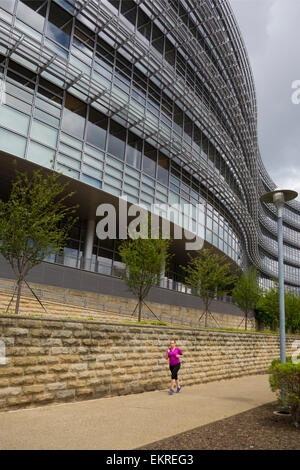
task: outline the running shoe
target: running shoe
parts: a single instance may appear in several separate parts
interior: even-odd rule
[[[169,392],[170,395],[173,395],[174,394],[174,390],[172,389],[170,389]]]
[[[176,391],[176,393],[179,393],[180,392],[182,387],[180,386],[179,386]]]

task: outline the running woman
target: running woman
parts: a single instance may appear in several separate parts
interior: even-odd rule
[[[183,355],[181,349],[177,348],[174,340],[170,340],[170,347],[167,349],[166,354],[166,359],[169,359],[169,367],[172,375],[171,376],[171,387],[169,391],[170,395],[174,394],[174,389],[175,383],[177,388],[175,393],[179,393],[182,387],[179,384],[178,375],[177,375],[180,368],[180,359]]]

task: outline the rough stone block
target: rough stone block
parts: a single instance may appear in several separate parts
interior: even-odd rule
[[[63,382],[57,382],[55,383],[50,383],[45,386],[46,391],[51,391],[62,390],[66,388],[67,384]]]
[[[53,393],[44,393],[42,394],[38,394],[34,396],[34,401],[40,403],[40,402],[47,403],[45,402],[49,403],[55,400],[55,394]]]
[[[33,374],[43,374],[47,372],[47,367],[39,365],[35,366],[29,367],[25,367],[24,370],[24,374],[28,375]]]
[[[73,331],[69,330],[61,329],[63,330],[55,330],[57,331],[53,332],[52,337],[59,338],[69,338],[73,335]]]
[[[2,388],[1,386],[0,391],[0,398],[6,397],[19,395],[21,393],[22,389],[21,387],[6,387]]]
[[[91,333],[89,331],[83,330],[79,331],[81,330],[75,330],[74,333],[74,337],[77,338],[90,338]]]
[[[78,363],[80,364],[74,364],[70,365],[70,366],[69,370],[72,371],[80,371],[87,370],[88,367],[87,364],[83,363]]]
[[[112,361],[113,359],[113,358],[112,354],[100,354],[102,355],[97,355],[96,357],[96,361],[99,363],[103,363],[108,361]]]
[[[69,370],[69,366],[65,364],[55,364],[51,366],[50,365],[49,370],[48,368],[49,372],[58,373],[63,372],[67,372]]]
[[[12,397],[8,397],[6,401],[6,404],[7,408],[20,408],[25,407],[32,404],[32,396],[30,395],[26,395],[24,396]]]
[[[41,329],[32,329],[31,332],[31,336],[34,337],[43,338],[47,338],[51,336],[51,331],[45,329],[39,328]]]
[[[23,366],[36,365],[38,361],[39,360],[35,357],[23,356],[25,357],[14,357],[13,360],[14,365],[19,366]]]
[[[38,375],[34,378],[34,382],[36,382],[40,384],[45,384],[53,382],[55,382],[57,378],[58,377],[54,374],[40,374],[42,375]]]
[[[40,393],[44,391],[45,387],[44,385],[30,385],[28,386],[24,386],[23,389],[23,393],[26,394],[31,394]]]
[[[51,355],[55,355],[70,354],[70,352],[69,348],[65,347],[52,347],[50,353],[51,351]]]
[[[75,389],[69,389],[67,390],[60,390],[56,392],[55,398],[58,399],[63,399],[74,398],[75,396]]]
[[[57,357],[47,356],[41,356],[43,357],[38,357],[38,364],[41,364],[50,365],[58,363],[58,361]]]
[[[93,395],[94,391],[93,388],[89,388],[85,387],[84,388],[80,388],[76,389],[76,396],[89,396]]]
[[[47,348],[52,347],[58,347],[62,346],[62,340],[58,338],[50,338],[46,339],[41,339],[40,342],[41,347]]]
[[[16,337],[17,336],[27,336],[29,331],[28,329],[22,328],[9,328],[7,332],[7,335]]]

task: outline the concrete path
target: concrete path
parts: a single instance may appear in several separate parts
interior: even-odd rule
[[[169,396],[167,391],[159,391],[66,404],[45,406],[38,408],[13,411],[0,413],[0,449],[85,449],[130,450],[202,425],[219,420],[277,399],[270,389],[267,375],[258,375],[186,387],[177,395]]]

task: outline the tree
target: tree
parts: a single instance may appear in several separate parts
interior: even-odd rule
[[[286,329],[292,331],[290,332],[295,333],[300,330],[300,297],[296,295],[293,291],[287,291],[285,294],[285,311],[286,325]]]
[[[74,194],[72,193],[67,194],[65,190],[69,183],[62,184],[59,180],[62,175],[52,172],[45,177],[40,170],[35,170],[30,177],[27,173],[16,170],[16,177],[13,183],[9,198],[6,203],[0,199],[0,252],[9,263],[17,279],[16,287],[17,293],[15,311],[16,315],[19,311],[22,286],[24,281],[28,286],[26,278],[31,269],[42,262],[48,255],[60,252],[67,241],[69,232],[76,220],[74,214],[76,207],[66,207],[64,202]]]
[[[274,287],[263,293],[258,302],[256,312],[256,319],[266,326],[269,326],[272,330],[276,330],[279,326],[280,322],[279,293],[278,285],[276,283]],[[292,331],[294,333],[300,330],[300,297],[291,291],[285,291],[284,297],[285,299],[285,328]]]
[[[258,284],[257,277],[257,269],[253,266],[242,274],[240,278],[232,291],[232,296],[235,300],[237,304],[244,313],[245,317],[245,330],[247,330],[247,323],[248,315],[250,311],[255,309],[261,294],[261,290]]]
[[[258,301],[255,315],[257,320],[264,324],[265,326],[269,326],[274,332],[278,328],[279,324],[279,291],[278,286],[276,283],[274,288],[273,287],[267,291],[265,291]]]
[[[183,267],[187,274],[184,281],[192,288],[194,294],[199,296],[204,303],[205,325],[206,327],[207,325],[208,314],[213,315],[209,310],[209,307],[213,299],[227,295],[231,290],[233,285],[237,279],[237,275],[232,272],[232,267],[225,256],[217,254],[211,249],[203,249],[197,252],[196,256],[189,254],[190,261],[186,267]],[[199,323],[200,321],[203,315],[199,318]]]
[[[158,238],[159,239],[143,238],[131,239],[129,238],[122,241],[119,247],[119,251],[122,261],[126,265],[126,269],[123,278],[128,287],[138,300],[138,321],[141,321],[142,305],[152,287],[158,284],[162,276],[162,268],[166,263],[170,257],[168,252],[170,240]]]

